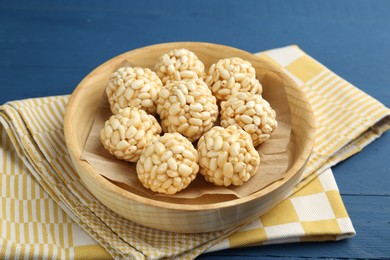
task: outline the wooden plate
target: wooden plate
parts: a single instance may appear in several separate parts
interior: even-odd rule
[[[179,42],[154,45],[127,52],[116,57],[99,66],[83,79],[72,94],[66,109],[64,127],[66,143],[71,157],[75,167],[82,180],[91,193],[106,206],[123,217],[140,224],[157,229],[175,232],[206,232],[224,229],[250,222],[266,212],[286,197],[299,180],[313,147],[315,135],[315,122],[312,109],[305,96],[291,79],[275,66],[269,62],[245,51],[221,45],[207,43],[189,42]],[[235,56],[250,61],[256,70],[257,77],[265,88],[277,84],[284,87],[291,113],[291,135],[288,147],[290,162],[285,177],[254,193],[242,198],[218,201],[218,198],[209,202],[193,203],[177,200],[167,201],[145,197],[121,188],[100,175],[85,161],[79,160],[96,114],[110,74],[118,68],[125,59],[140,67],[147,67],[152,68],[162,54],[175,48],[185,48],[194,52],[205,65],[206,69],[219,59]]]

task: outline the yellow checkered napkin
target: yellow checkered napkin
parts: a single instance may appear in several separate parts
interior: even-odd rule
[[[62,128],[64,111],[68,96],[51,97],[10,102],[0,107],[0,144],[1,188],[0,215],[1,223],[0,258],[24,256],[28,257],[97,259],[102,258],[150,258],[173,257],[192,258],[204,252],[242,246],[303,241],[335,240],[353,236],[355,232],[345,209],[332,174],[328,168],[355,153],[390,128],[390,110],[330,71],[295,46],[290,46],[258,54],[278,65],[295,80],[308,97],[313,107],[316,119],[317,131],[315,147],[302,179],[288,198],[266,214],[245,227],[202,234],[178,234],[159,231],[140,226],[122,218],[102,205],[84,188],[73,167],[66,149]]]

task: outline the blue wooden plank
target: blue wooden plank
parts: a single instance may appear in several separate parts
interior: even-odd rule
[[[63,95],[70,94],[86,72],[87,74],[89,70],[88,68],[67,68],[45,67],[23,66],[19,66],[16,68],[5,68],[0,66],[0,89],[4,95],[0,95],[0,102],[1,104],[11,100],[54,95]]]
[[[349,0],[340,2],[331,0],[315,1],[230,1],[173,1],[109,1],[49,1],[0,1],[0,103],[14,99],[51,95],[68,94],[87,73],[107,59],[130,49],[161,42],[190,40],[215,42],[230,45],[252,52],[293,44],[297,44],[315,58],[334,71],[386,105],[390,107],[390,74],[387,70],[390,66],[390,17],[390,5],[388,1],[375,1]],[[299,259],[306,258],[390,258],[388,235],[390,231],[389,217],[390,149],[390,134],[386,134],[381,138],[353,157],[335,167],[334,172],[345,203],[359,236],[349,240],[337,242],[279,245],[224,251],[207,256],[228,258],[259,257],[266,259],[283,258]]]
[[[192,40],[218,42],[242,48],[252,52],[294,43],[298,44],[315,57],[347,79],[361,87],[386,104],[390,104],[389,92],[382,93],[383,83],[390,81],[390,74],[383,71],[389,63],[390,48],[388,44],[382,44],[390,41],[389,24],[386,19],[390,5],[377,1],[372,4],[362,1],[346,2],[339,4],[329,1],[315,3],[303,1],[298,5],[292,2],[249,2],[244,5],[229,1],[222,5],[219,1],[197,2],[189,2],[165,1],[160,3],[137,1],[121,1],[111,4],[100,2],[50,2],[42,1],[37,3],[12,1],[2,3],[0,30],[7,44],[12,47],[0,58],[3,64],[17,63],[55,65],[60,59],[63,64],[74,65],[82,58],[86,64],[98,64],[94,61],[102,61],[119,53],[136,47],[159,42],[183,40]],[[367,66],[367,61],[361,53],[369,53],[371,64],[384,64],[380,66]],[[355,73],[363,69],[366,73]]]

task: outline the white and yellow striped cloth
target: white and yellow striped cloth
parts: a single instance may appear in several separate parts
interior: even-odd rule
[[[305,92],[312,104],[316,118],[317,132],[315,147],[302,179],[288,198],[266,214],[245,227],[203,234],[178,234],[159,231],[140,226],[124,219],[107,209],[88,192],[81,183],[72,165],[65,146],[62,127],[65,108],[68,96],[51,97],[10,102],[0,107],[0,146],[1,184],[0,217],[1,223],[0,258],[17,258],[21,257],[98,259],[107,258],[150,258],[173,257],[193,258],[203,252],[243,246],[304,241],[339,240],[356,234],[342,201],[332,173],[328,168],[359,151],[366,145],[390,128],[390,110],[374,99],[330,71],[294,45],[258,54],[279,66],[298,83],[299,87]]]

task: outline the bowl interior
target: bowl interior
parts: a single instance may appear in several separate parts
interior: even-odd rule
[[[71,157],[80,175],[85,174],[102,189],[106,189],[128,199],[161,207],[195,210],[199,209],[198,205],[210,208],[223,206],[227,206],[242,203],[265,195],[281,187],[294,176],[302,173],[302,169],[309,156],[313,146],[315,130],[313,114],[311,108],[304,95],[297,87],[295,83],[275,66],[267,61],[249,53],[233,48],[216,44],[187,42],[154,45],[134,50],[120,55],[106,62],[97,68],[84,78],[72,95],[67,107],[64,126],[65,130],[65,137]],[[243,198],[234,199],[230,196],[201,197],[194,200],[162,198],[164,197],[147,198],[139,194],[120,188],[121,185],[115,184],[109,181],[96,172],[87,162],[80,160],[81,155],[100,103],[110,74],[122,65],[125,60],[135,66],[153,68],[154,64],[163,53],[176,48],[185,48],[194,52],[205,65],[207,71],[210,65],[220,59],[237,56],[252,63],[256,70],[257,77],[263,85],[264,91],[263,95],[267,100],[268,90],[276,85],[281,86],[285,89],[291,113],[291,135],[288,150],[290,163],[285,177],[275,182],[261,190]],[[308,131],[297,131],[298,124],[302,130],[302,125]],[[299,100],[304,102],[293,102]]]

